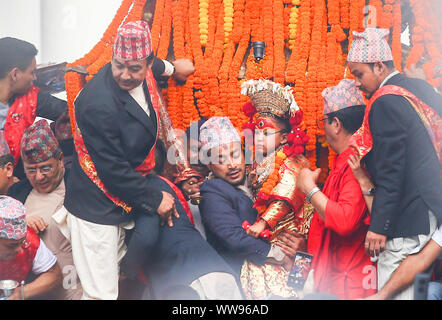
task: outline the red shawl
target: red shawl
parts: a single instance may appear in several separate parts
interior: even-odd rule
[[[416,112],[423,123],[428,133],[434,147],[436,154],[441,162],[442,154],[442,118],[430,107],[410,92],[401,87],[393,85],[386,85],[377,90],[370,100],[366,109],[362,126],[352,137],[350,141],[350,146],[357,150],[357,151],[362,158],[372,149],[373,141],[369,125],[369,113],[374,102],[380,97],[384,95],[397,95],[402,96],[409,101],[411,105]]]
[[[18,97],[10,107],[7,114],[6,121],[4,126],[5,138],[8,144],[11,153],[14,157],[16,166],[20,158],[20,150],[21,140],[25,129],[31,125],[35,121],[37,104],[38,98],[39,88],[34,85],[25,95]]]

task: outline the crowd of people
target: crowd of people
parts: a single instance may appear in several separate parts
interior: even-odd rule
[[[6,299],[182,299],[209,300],[322,299],[414,299],[414,278],[421,273],[433,276],[428,293],[429,298],[442,299],[442,289],[438,258],[442,253],[442,175],[440,158],[442,154],[442,96],[424,80],[405,76],[396,70],[387,40],[388,30],[373,28],[354,34],[346,65],[355,80],[345,79],[323,91],[324,117],[316,122],[336,156],[324,185],[319,185],[320,169],[314,168],[304,155],[308,137],[303,129],[303,112],[294,99],[293,88],[265,79],[251,79],[242,83],[241,93],[250,99],[242,110],[249,119],[240,133],[227,117],[213,117],[192,123],[181,138],[186,166],[175,166],[169,160],[169,149],[174,142],[160,140],[165,115],[156,82],[172,76],[182,83],[194,72],[193,64],[184,58],[171,62],[154,57],[148,24],[142,20],[121,25],[116,36],[112,61],[101,69],[76,97],[70,119],[66,102],[41,91],[32,83],[36,78],[36,48],[28,42],[10,37],[0,39],[0,272],[0,280],[14,280],[19,286]],[[300,253],[313,258],[300,286],[294,286],[290,280],[295,270],[294,263]]]

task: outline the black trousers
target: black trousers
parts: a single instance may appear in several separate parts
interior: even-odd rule
[[[156,213],[148,214],[144,212],[136,212],[134,215],[134,219],[135,225],[133,229],[126,231],[126,237],[127,251],[122,261],[120,268],[120,273],[132,280],[135,280],[143,266],[148,262],[152,255],[153,250],[158,240],[160,224],[160,216]]]

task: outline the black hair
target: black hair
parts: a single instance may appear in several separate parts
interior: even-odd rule
[[[148,65],[154,60],[154,56],[153,51],[146,59],[146,65]]]
[[[365,110],[365,105],[359,105],[355,106],[349,107],[333,112],[326,114],[328,123],[331,124],[334,118],[338,118],[342,124],[344,128],[348,133],[352,134],[358,130],[362,124],[364,116]]]
[[[25,71],[29,67],[32,62],[32,59],[37,55],[38,51],[34,45],[28,42],[18,39],[10,37],[5,37],[0,39],[0,79],[5,78],[8,72],[12,70],[13,68],[18,67],[21,71]]]
[[[15,164],[14,163],[14,158],[10,153],[2,156],[0,156],[0,168],[2,168],[8,164],[9,163]]]
[[[393,60],[389,60],[387,61],[382,61],[383,64],[390,70],[395,69],[394,61]],[[370,67],[373,71],[374,69],[374,65],[375,67],[376,62],[371,62],[373,63],[367,63]]]
[[[281,126],[282,124],[283,129],[282,129],[284,133],[290,133],[290,132],[292,129],[289,119],[279,117],[275,116],[274,117]]]
[[[274,115],[276,114],[266,112],[262,112],[261,115],[266,117],[270,117],[276,120],[279,125],[282,126],[283,133],[284,132],[289,134],[292,129],[289,118],[284,118]]]

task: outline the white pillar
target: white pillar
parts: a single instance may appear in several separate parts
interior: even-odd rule
[[[109,25],[123,0],[41,0],[42,50],[43,55],[42,58],[42,63],[55,62],[71,62],[85,55],[101,38],[108,25]]]
[[[12,37],[27,41],[35,45],[39,52],[36,58],[38,64],[41,62],[42,53],[41,42],[41,13],[40,8],[41,0],[0,0],[0,38],[7,37]]]

